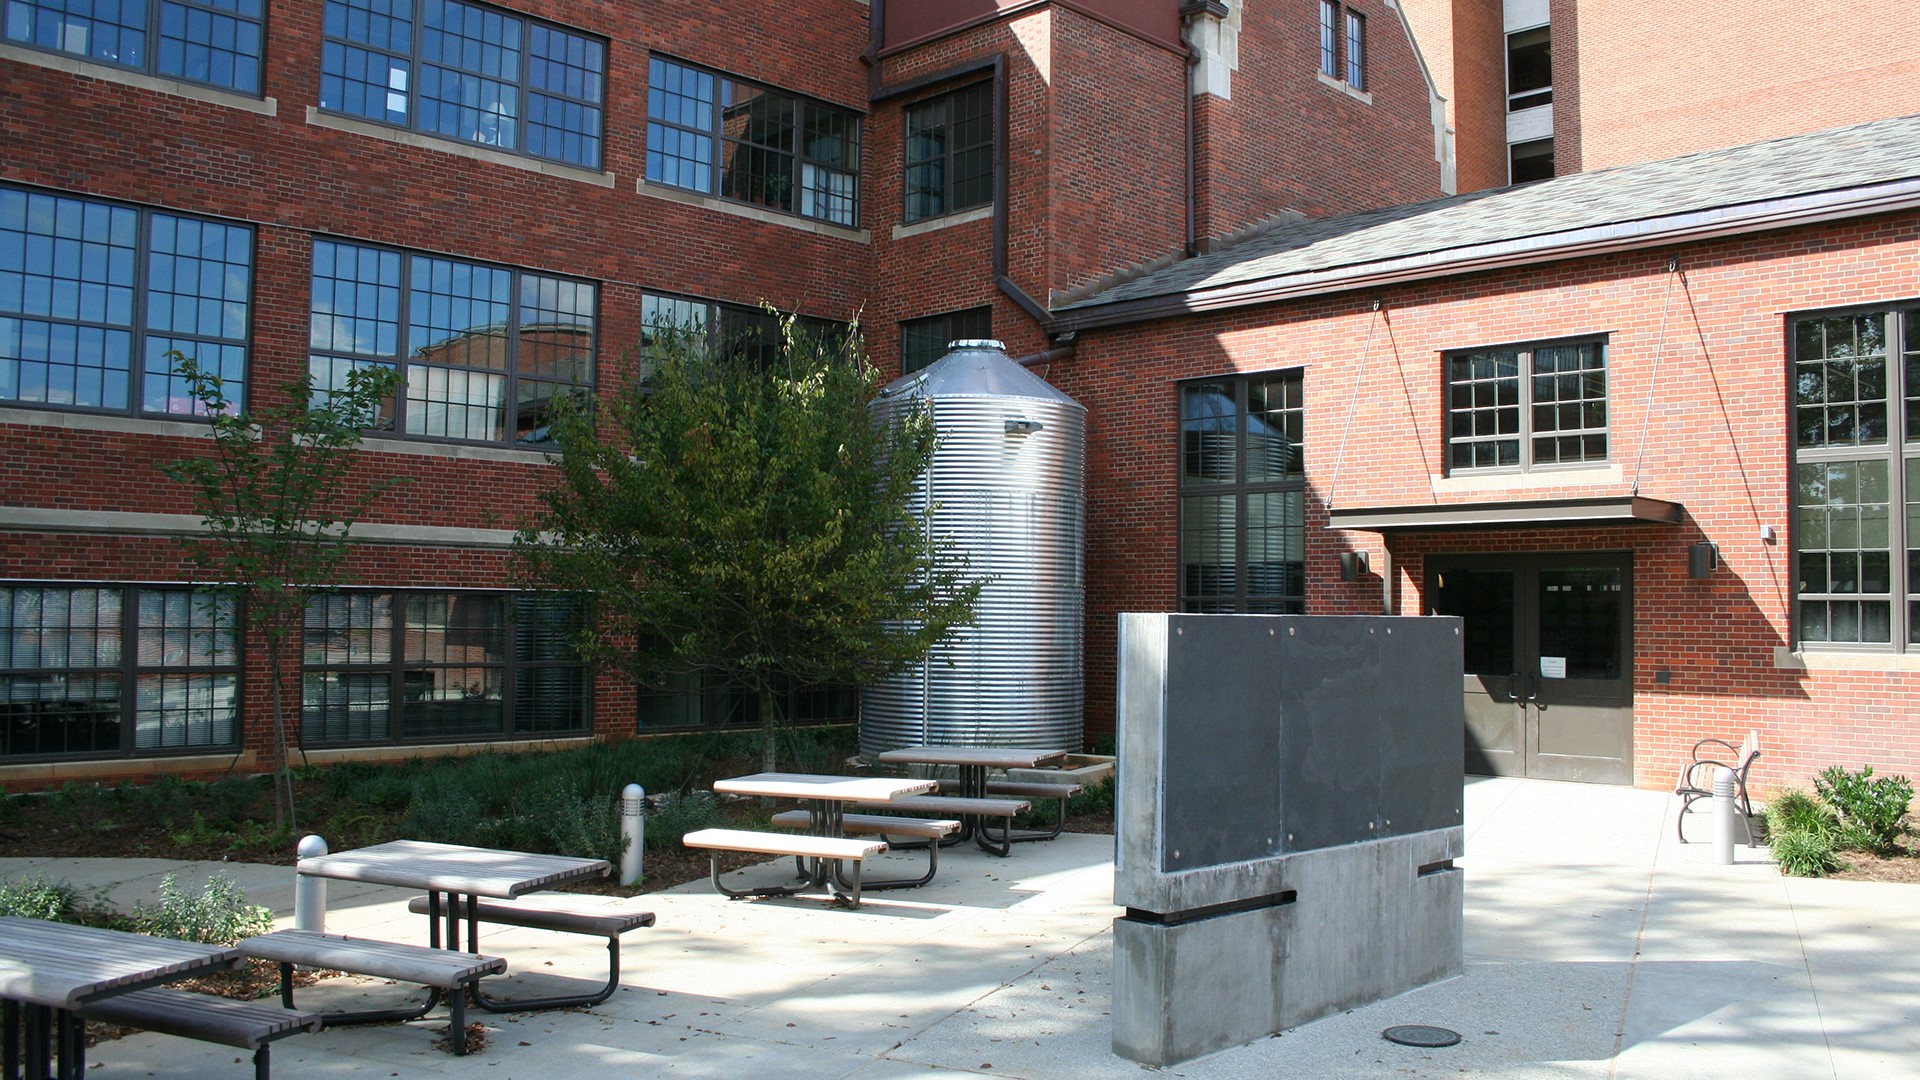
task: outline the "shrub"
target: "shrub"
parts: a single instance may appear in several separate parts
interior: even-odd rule
[[[1831,838],[1823,832],[1802,829],[1772,834],[1770,846],[1774,859],[1784,873],[1794,876],[1820,877],[1839,869],[1843,866],[1835,854]]]
[[[56,921],[66,920],[73,912],[76,905],[77,892],[73,886],[65,882],[54,883],[35,875],[12,882],[0,883],[0,915]]]
[[[133,929],[140,933],[207,944],[222,945],[272,931],[272,916],[268,907],[246,904],[244,891],[223,874],[213,875],[199,895],[189,895],[179,888],[172,874],[167,874],[159,884],[159,903],[137,905],[129,920]]]
[[[1816,832],[1830,834],[1838,823],[1830,809],[1805,792],[1789,789],[1781,793],[1767,805],[1765,813],[1769,836],[1777,836],[1796,831]]]
[[[645,823],[645,848],[656,849],[677,847],[686,833],[712,826],[720,817],[719,799],[712,793],[704,790],[664,794],[647,812]]]
[[[1839,836],[1844,841],[1881,855],[1896,854],[1913,794],[1913,786],[1907,778],[1898,776],[1874,778],[1871,765],[1854,774],[1837,764],[1823,771],[1815,780],[1816,791],[1837,815],[1843,827]]]

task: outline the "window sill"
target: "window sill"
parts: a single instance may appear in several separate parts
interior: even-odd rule
[[[894,226],[891,234],[892,240],[899,240],[973,222],[992,219],[994,211],[992,204],[983,206],[938,217]]]
[[[198,536],[208,532],[203,518],[192,514],[94,510],[46,507],[7,506],[0,531],[125,536]],[[511,547],[516,533],[513,529],[415,525],[359,521],[350,532],[355,544],[400,544],[427,547],[501,549]]]
[[[555,750],[583,747],[594,743],[597,739],[590,734],[539,738],[507,738],[491,741],[473,741],[453,743],[388,743],[303,749],[302,754],[309,760],[325,763],[348,761],[398,761],[426,757],[467,756],[484,752],[521,752]]]
[[[615,186],[615,175],[542,159],[492,150],[485,147],[398,128],[323,111],[316,106],[306,108],[306,123],[311,126],[355,134],[417,148],[464,157],[469,159],[611,189]]]
[[[263,98],[160,76],[153,76],[82,58],[46,52],[12,44],[0,44],[0,60],[17,62],[196,101],[233,108],[265,116],[277,116],[277,100],[270,97]]]
[[[1337,91],[1350,98],[1363,104],[1370,105],[1374,102],[1370,91],[1356,89],[1343,80],[1333,79],[1322,72],[1316,71],[1316,79],[1322,85],[1332,90]]]
[[[1511,471],[1429,476],[1434,494],[1473,494],[1506,491],[1618,485],[1624,482],[1622,466],[1615,464],[1522,472]]]
[[[559,453],[557,445],[550,450],[531,450],[514,447],[459,443],[426,442],[391,436],[368,435],[362,439],[362,448],[371,451],[467,461],[480,461],[496,463],[548,464],[550,455]]]
[[[94,758],[64,761],[51,761],[0,765],[0,784],[93,779],[148,777],[174,773],[226,771],[234,767],[249,771],[257,764],[255,752],[229,750],[223,753],[125,758]]]
[[[109,432],[183,438],[211,439],[214,433],[211,425],[204,422],[160,419],[108,413],[95,413],[6,405],[0,407],[0,424],[16,424],[47,428],[62,428],[67,430]]]
[[[850,228],[799,216],[768,210],[742,203],[736,203],[691,191],[648,182],[643,178],[637,181],[636,190],[641,195],[779,226],[810,232],[823,236],[863,244],[871,243],[871,235],[867,230]]]
[[[1796,671],[1914,672],[1920,672],[1920,653],[1882,653],[1794,650],[1784,646],[1776,646],[1774,650],[1774,667],[1779,670]]]

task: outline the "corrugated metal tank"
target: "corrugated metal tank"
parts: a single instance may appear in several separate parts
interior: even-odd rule
[[[998,341],[960,341],[939,361],[886,387],[873,407],[880,417],[898,416],[918,402],[928,404],[940,441],[921,488],[921,508],[932,503],[934,534],[947,538],[974,575],[993,575],[977,603],[977,622],[941,644],[925,662],[863,690],[859,747],[863,755],[918,744],[1080,748],[1083,730],[1085,408],[1007,356]]]

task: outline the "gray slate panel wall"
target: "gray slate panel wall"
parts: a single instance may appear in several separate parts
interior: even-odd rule
[[[1116,901],[1129,910],[1115,925],[1115,1051],[1136,1060],[1165,1065],[1244,1042],[1461,972],[1462,882],[1451,861],[1462,852],[1463,729],[1459,619],[1437,618],[1122,614],[1120,632]]]

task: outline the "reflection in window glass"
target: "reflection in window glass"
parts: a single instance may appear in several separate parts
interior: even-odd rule
[[[1449,469],[1534,468],[1605,462],[1608,458],[1608,407],[1605,347],[1599,341],[1459,353],[1447,358]]]
[[[954,213],[990,203],[993,197],[993,84],[987,81],[910,105],[905,114],[905,219],[910,222]]]
[[[1181,387],[1181,440],[1180,510],[1181,610],[1196,612],[1299,613],[1304,610],[1304,467],[1300,444],[1304,425],[1301,372],[1296,371],[1190,383]]]
[[[991,306],[982,306],[971,309],[902,322],[902,374],[922,369],[943,357],[954,341],[992,339]]]
[[[249,94],[259,94],[262,47],[262,0],[10,0],[5,1],[5,36],[8,41],[122,67]]]

